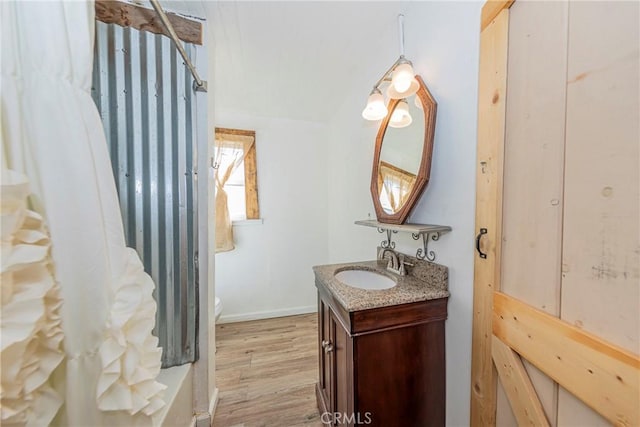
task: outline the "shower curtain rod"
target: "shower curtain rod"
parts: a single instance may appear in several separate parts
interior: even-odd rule
[[[163,24],[167,30],[176,47],[180,53],[190,71],[194,78],[194,82],[193,87],[196,92],[207,92],[207,81],[202,80],[199,76],[194,66],[185,51],[183,46],[167,16],[160,4],[158,0],[150,0],[151,4],[160,18]]]

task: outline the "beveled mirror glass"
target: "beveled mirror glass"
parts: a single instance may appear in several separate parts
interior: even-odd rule
[[[371,183],[371,192],[378,221],[386,223],[403,224],[428,183],[430,174],[437,104],[419,75],[415,77],[420,86],[417,93],[406,99],[391,100],[388,106],[389,113],[382,121],[377,135]],[[402,118],[403,109],[408,109],[411,119]]]

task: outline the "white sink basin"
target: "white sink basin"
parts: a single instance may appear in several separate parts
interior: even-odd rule
[[[385,275],[373,271],[365,270],[344,270],[335,274],[335,278],[341,282],[349,286],[362,289],[373,290],[389,289],[395,286],[396,282],[391,278]]]

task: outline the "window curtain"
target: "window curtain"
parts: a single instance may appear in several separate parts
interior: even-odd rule
[[[234,172],[242,163],[247,154],[255,142],[255,138],[244,135],[237,135],[221,133],[216,135],[215,141],[216,147],[215,159],[216,157],[215,181],[216,185],[215,202],[216,220],[215,224],[216,244],[216,253],[234,250],[232,222],[230,217],[228,205],[227,194],[224,189],[224,186]]]
[[[160,368],[161,350],[151,332],[154,325],[156,306],[152,296],[154,283],[144,271],[135,251],[125,247],[123,227],[112,171],[101,121],[90,93],[93,58],[94,2],[1,2],[2,60],[1,69],[2,165],[26,176],[30,184],[29,208],[42,217],[50,233],[52,271],[59,286],[62,302],[60,313],[64,335],[64,360],[52,379],[53,388],[63,397],[65,403],[52,425],[87,426],[91,425],[130,426],[150,424],[152,415],[164,405],[161,396],[164,386],[156,381]],[[48,425],[43,418],[31,425]],[[24,306],[25,313],[34,306]]]
[[[397,212],[403,206],[410,194],[416,179],[416,175],[410,173],[385,162],[381,162],[378,177],[378,186],[381,194],[386,194],[388,201],[393,212]]]

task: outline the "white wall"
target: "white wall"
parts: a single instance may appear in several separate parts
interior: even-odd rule
[[[480,12],[482,3],[458,2],[418,2],[405,6],[405,40],[407,57],[413,61],[416,72],[421,75],[438,103],[438,109],[431,181],[408,222],[450,225],[454,230],[431,245],[437,252],[437,262],[449,267],[449,286],[451,294],[448,307],[449,314],[446,325],[447,397],[447,424],[453,426],[469,425],[469,414],[473,278],[473,252],[475,201],[475,164],[477,109],[477,92]],[[360,259],[372,259],[375,255],[375,247],[383,238],[374,229],[353,225],[353,220],[375,218],[369,188],[373,152],[378,123],[365,122],[360,116],[371,86],[398,56],[395,28],[382,32],[380,40],[375,40],[379,50],[375,57],[361,57],[360,81],[356,82],[329,124],[329,175],[329,262],[345,262]],[[413,254],[418,246],[411,235],[394,235],[399,251]]]
[[[376,27],[377,38],[366,39],[369,45],[357,51],[358,65],[346,74],[351,81],[351,90],[336,92],[335,113],[326,125],[282,118],[270,118],[230,111],[220,104],[216,111],[216,125],[257,130],[259,196],[264,224],[235,227],[238,250],[216,255],[216,293],[224,303],[223,319],[234,320],[315,308],[316,299],[311,265],[372,259],[382,236],[373,229],[354,225],[355,220],[375,217],[369,189],[374,145],[378,123],[364,121],[360,115],[372,85],[398,56],[396,25]],[[438,102],[438,110],[431,182],[408,221],[449,225],[454,230],[431,245],[437,252],[437,262],[449,267],[451,296],[446,330],[447,362],[447,424],[453,426],[469,425],[469,409],[473,280],[473,252],[475,201],[475,168],[480,2],[398,2],[392,6],[405,13],[405,37],[406,53]],[[413,254],[419,245],[410,236],[397,234],[397,250]],[[374,13],[372,2],[364,2],[359,5],[361,16]]]
[[[226,110],[220,106],[216,111],[216,126],[223,127],[255,130],[260,214],[264,223],[247,222],[234,226],[235,251],[216,254],[215,289],[224,306],[220,322],[280,316],[317,310],[312,265],[328,263],[327,234],[327,197],[326,186],[327,164],[327,125],[318,123],[281,118],[265,117]]]

